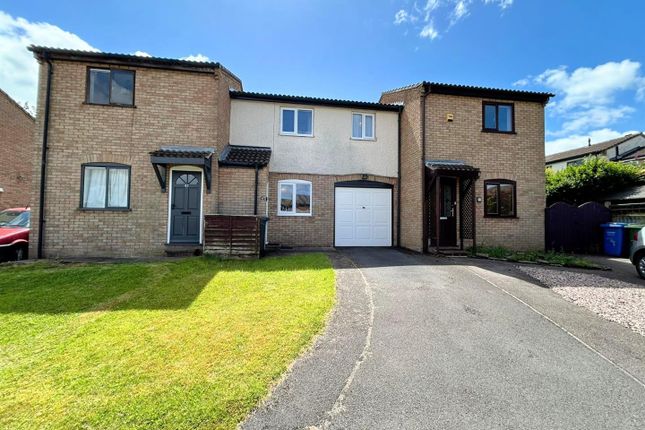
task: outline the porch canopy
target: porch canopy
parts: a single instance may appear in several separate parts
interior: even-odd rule
[[[473,246],[475,242],[475,194],[474,183],[479,177],[481,170],[462,161],[454,160],[426,160],[424,164],[426,173],[426,194],[425,199],[426,219],[424,235],[424,241],[428,251],[432,245],[437,249],[444,246],[451,247],[455,245],[445,243],[446,235],[442,236],[442,224],[446,218],[440,214],[441,208],[444,203],[441,191],[444,182],[451,182],[458,190],[451,192],[458,203],[458,219],[454,222],[452,231],[458,228],[458,234],[451,236],[454,241],[459,240],[459,248],[464,249],[464,239],[472,240]]]
[[[197,166],[203,168],[207,190],[210,194],[211,189],[212,167],[212,156],[217,151],[213,148],[186,146],[168,146],[162,147],[158,150],[150,152],[151,161],[161,188],[162,192],[166,192],[167,186],[166,181],[168,168],[173,165],[188,165]]]
[[[269,164],[272,152],[271,148],[267,147],[236,145],[228,145],[222,152],[219,159],[219,166],[251,167],[258,168],[267,166]]]

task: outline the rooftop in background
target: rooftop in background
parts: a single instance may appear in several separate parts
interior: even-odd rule
[[[34,116],[29,112],[22,106],[4,91],[4,90],[0,89],[0,96],[2,96],[6,98],[9,102],[19,109],[32,120],[35,120]]]
[[[204,62],[158,57],[151,57],[129,54],[109,53],[97,51],[88,51],[47,47],[31,45],[28,48],[38,60],[43,61],[47,59],[87,62],[156,68],[189,71],[197,71],[208,72],[217,69],[222,70],[238,81],[241,85],[241,80],[218,62]]]
[[[230,98],[237,99],[276,102],[290,103],[308,105],[357,108],[362,109],[368,109],[399,112],[403,107],[399,105],[372,102],[358,101],[301,96],[262,93],[230,90]]]
[[[517,90],[513,90],[496,88],[461,85],[422,81],[421,82],[390,90],[383,92],[383,94],[388,94],[406,90],[423,86],[425,90],[430,93],[471,97],[476,97],[518,101],[538,102],[544,104],[548,102],[550,98],[556,96],[552,93]]]
[[[643,133],[635,133],[633,134],[628,134],[624,136],[610,140],[586,146],[565,151],[549,155],[545,157],[545,162],[550,163],[590,155],[595,155],[602,152],[642,134]]]

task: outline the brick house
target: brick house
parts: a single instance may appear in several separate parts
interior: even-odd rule
[[[478,197],[482,195],[479,176],[517,182],[517,216],[492,219],[482,217],[482,204],[477,204],[477,217],[471,216],[472,226],[477,225],[477,242],[493,243],[508,233],[519,240],[514,245],[541,248],[544,200],[543,155],[544,140],[543,107],[549,96],[535,93],[478,89],[486,94],[478,98],[468,94],[441,94],[425,90],[426,84],[384,94],[378,103],[244,92],[240,79],[218,63],[211,63],[32,47],[40,66],[36,158],[46,147],[45,164],[35,169],[31,256],[131,256],[160,255],[179,249],[199,249],[203,241],[204,214],[255,215],[269,216],[267,242],[294,247],[367,246],[401,246],[418,251],[431,250],[424,245],[424,218],[434,211],[422,193],[445,189],[444,169],[460,171],[452,185],[457,209],[463,216],[455,218],[455,244],[468,236],[464,198],[470,191],[462,189],[469,180]],[[517,128],[507,133],[481,133],[482,100],[515,102]],[[499,211],[506,211],[507,184],[487,184],[490,193],[502,196]],[[487,155],[472,146],[478,141],[500,153]],[[464,160],[456,165],[445,166],[445,160]],[[505,110],[500,103],[496,115]],[[37,199],[43,189],[44,200]],[[445,124],[448,113],[454,116]]]
[[[544,106],[553,94],[463,86],[423,82],[383,93],[380,102],[402,104],[400,169],[401,205],[401,246],[418,252],[455,248],[459,249],[474,244],[499,245],[519,249],[544,249],[544,235],[545,179],[544,174]]]
[[[7,94],[0,89],[0,200],[0,211],[7,208],[28,206],[33,203],[31,196],[31,180],[34,160],[32,155],[35,121],[33,117]]]

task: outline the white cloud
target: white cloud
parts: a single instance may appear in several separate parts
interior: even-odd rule
[[[439,34],[446,31],[451,27],[469,16],[474,9],[473,4],[498,6],[502,11],[513,5],[513,0],[425,0],[425,2],[420,4],[415,0],[408,9],[400,9],[394,15],[393,25],[399,25],[405,27],[404,34],[407,34],[408,28],[410,28],[417,32],[420,38],[433,40],[437,38]],[[645,90],[642,95],[645,99]]]
[[[432,21],[431,22],[425,25],[420,32],[419,35],[422,38],[427,38],[431,40],[432,40],[436,39],[439,35],[438,31],[434,28],[434,25]]]
[[[548,133],[553,136],[562,136],[577,133],[591,129],[601,127],[605,127],[615,123],[625,118],[636,110],[634,108],[627,106],[612,107],[608,106],[600,106],[573,112],[566,117],[568,118],[563,124],[560,131]]]
[[[182,60],[200,62],[210,62],[210,61],[209,57],[199,53],[195,55],[191,55],[184,57],[181,58]]]
[[[394,24],[397,25],[407,22],[409,19],[409,13],[402,9],[395,14]]]
[[[143,57],[152,57],[152,55],[144,51],[135,51],[133,54],[133,55]]]
[[[535,78],[535,82],[552,89],[564,96],[559,99],[557,110],[561,112],[576,108],[587,108],[600,105],[605,105],[613,103],[617,94],[627,90],[635,90],[638,95],[645,95],[645,79],[640,73],[640,63],[629,60],[624,60],[620,62],[608,62],[592,68],[586,67],[581,67],[569,73],[565,65],[555,69],[548,69]]]
[[[43,22],[31,22],[19,17],[15,18],[0,10],[0,83],[5,91],[21,104],[28,102],[31,106],[35,106],[36,102],[38,71],[38,65],[31,52],[26,49],[31,44],[53,47],[86,50],[97,50],[88,43],[75,34],[66,31],[57,26]]]
[[[512,83],[513,86],[523,87],[528,85],[530,82],[528,78],[522,78],[524,79],[520,79]]]
[[[576,134],[554,140],[547,141],[545,145],[545,153],[548,155],[588,145],[588,140],[591,139],[591,144],[599,143],[608,140],[623,136],[632,133],[638,133],[638,131],[630,131],[620,132],[607,128],[597,129],[585,134]]]

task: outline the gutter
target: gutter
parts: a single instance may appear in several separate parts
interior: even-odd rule
[[[48,67],[47,76],[47,84],[45,106],[44,117],[43,134],[42,151],[41,155],[40,186],[39,211],[39,218],[38,223],[39,227],[38,234],[37,256],[38,260],[43,258],[43,249],[44,233],[45,219],[44,215],[45,201],[46,171],[48,144],[49,114],[50,110],[51,88],[51,84],[53,72],[53,66],[47,52],[43,57],[46,62]]]

